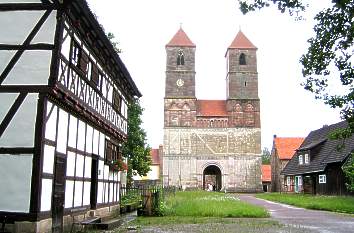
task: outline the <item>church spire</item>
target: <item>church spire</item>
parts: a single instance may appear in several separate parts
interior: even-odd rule
[[[169,42],[166,46],[167,47],[196,47],[194,43],[191,41],[187,35],[183,30],[181,25],[179,30],[177,32]]]
[[[257,49],[252,43],[243,33],[240,28],[238,33],[231,44],[228,48],[229,49]]]

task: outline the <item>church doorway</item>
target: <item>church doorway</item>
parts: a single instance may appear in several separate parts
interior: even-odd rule
[[[206,190],[208,189],[208,184],[211,184],[213,188],[213,191],[220,191],[222,186],[221,177],[221,173],[220,168],[214,165],[209,165],[211,166],[206,167],[203,172],[203,189]]]

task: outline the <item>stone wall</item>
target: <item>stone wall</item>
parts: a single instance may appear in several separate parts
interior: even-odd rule
[[[248,192],[261,191],[261,140],[259,128],[207,128],[203,129],[189,128],[164,128],[164,139],[163,172],[164,185],[185,186],[189,188],[203,188],[203,173],[205,168],[211,165],[215,165],[220,169],[222,176],[222,188],[231,191],[237,191]]]

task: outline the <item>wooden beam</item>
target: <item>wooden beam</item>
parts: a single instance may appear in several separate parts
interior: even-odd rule
[[[0,11],[17,11],[36,10],[53,10],[57,8],[57,6],[56,4],[52,4],[34,3],[6,3],[4,4],[0,4]]]
[[[4,118],[0,125],[0,138],[4,132],[14,116],[21,105],[25,99],[27,95],[27,93],[21,93],[17,98]]]
[[[7,148],[1,147],[0,150],[0,154],[33,154],[34,152],[34,148],[32,147],[15,147]]]
[[[4,44],[0,44],[0,50],[52,50],[54,49],[54,45],[53,44],[39,43],[38,44],[22,45],[16,45]]]
[[[0,87],[0,93],[40,93],[47,93],[51,90],[50,89],[48,86],[44,85],[3,85],[1,86]]]

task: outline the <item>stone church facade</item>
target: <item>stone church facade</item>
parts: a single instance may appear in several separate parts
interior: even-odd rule
[[[227,84],[227,100],[198,100],[195,95],[195,53],[196,47],[181,27],[171,40],[166,46],[167,57],[164,108],[164,124],[163,185],[168,186],[175,186],[190,188],[206,189],[208,184],[212,184],[214,189],[241,192],[257,192],[262,190],[261,175],[261,136],[260,113],[260,101],[258,95],[258,84],[256,48],[240,30],[226,52],[227,72],[226,80]]]

